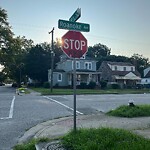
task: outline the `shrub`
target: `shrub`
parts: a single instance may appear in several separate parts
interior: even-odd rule
[[[91,80],[89,84],[88,85],[89,90],[90,89],[94,89],[96,87],[96,83],[92,81]]]
[[[107,82],[105,81],[100,81],[101,88],[103,89],[107,87]]]
[[[87,84],[85,82],[81,82],[79,86],[77,87],[81,89],[86,89],[87,88]]]
[[[111,88],[114,89],[120,89],[120,85],[115,83],[113,83],[112,85],[111,83]]]
[[[50,88],[50,83],[48,82],[44,82],[43,87],[46,88]]]

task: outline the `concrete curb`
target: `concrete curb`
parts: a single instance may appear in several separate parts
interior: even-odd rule
[[[149,137],[150,135],[150,117],[130,118],[111,117],[106,115],[102,113],[98,113],[100,114],[92,115],[81,115],[77,116],[77,128],[90,128],[107,127],[120,128],[128,130],[135,131],[135,133],[142,135],[145,137]],[[67,133],[72,129],[73,129],[73,117],[63,117],[65,118],[56,119],[41,123],[30,129],[19,139],[19,143],[22,143],[27,141],[32,138],[43,138],[41,137],[56,138],[62,136]],[[143,132],[146,131],[148,132]]]

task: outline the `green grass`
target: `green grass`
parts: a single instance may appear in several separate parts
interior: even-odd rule
[[[150,89],[108,89],[104,90],[98,89],[78,89],[76,90],[77,94],[137,94],[150,93]],[[50,89],[42,88],[32,88],[32,90],[34,90],[42,94],[43,95],[69,95],[73,94],[73,89],[53,89],[53,92],[51,93]]]
[[[150,116],[150,105],[136,105],[133,107],[122,105],[124,106],[121,106],[117,108],[114,110],[112,110],[106,113],[109,115],[121,117],[130,117],[128,118],[137,117],[143,117]]]
[[[13,149],[14,150],[36,150],[35,145],[36,144],[40,142],[47,142],[50,140],[47,138],[42,138],[38,139],[35,139],[37,140],[33,139],[26,143],[16,145]]]
[[[78,132],[71,132],[62,138],[62,143],[65,148],[71,150],[149,150],[150,148],[150,140],[144,138],[135,134],[131,133],[128,131],[121,129],[102,128],[98,128],[100,129],[81,129],[76,131]]]

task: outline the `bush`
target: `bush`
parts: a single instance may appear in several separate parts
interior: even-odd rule
[[[78,88],[82,89],[86,89],[87,88],[87,84],[83,82],[82,81],[78,87]]]
[[[28,83],[28,87],[33,87],[37,88],[38,87],[42,87],[42,83],[38,82],[36,83]]]
[[[120,89],[120,85],[118,84],[113,83],[112,85],[111,83],[111,88],[114,89]]]
[[[48,82],[44,82],[43,87],[46,88],[50,88],[50,83]]]
[[[101,88],[103,89],[107,87],[107,82],[105,81],[100,81]]]
[[[89,84],[88,85],[89,90],[90,89],[94,89],[96,87],[96,83],[92,81],[91,80]]]

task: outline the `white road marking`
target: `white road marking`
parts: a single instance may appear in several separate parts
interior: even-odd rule
[[[73,111],[74,109],[62,103],[51,98],[46,96],[42,96],[45,98],[50,100],[63,106]],[[83,115],[83,113],[78,111],[75,112],[81,115]]]
[[[12,101],[9,114],[9,118],[12,118],[13,117],[13,113],[14,107],[15,96],[14,96]]]
[[[4,117],[0,118],[0,120],[4,120],[11,119],[13,117],[14,105],[15,97],[14,95],[11,103],[11,105],[9,113],[9,117]]]

